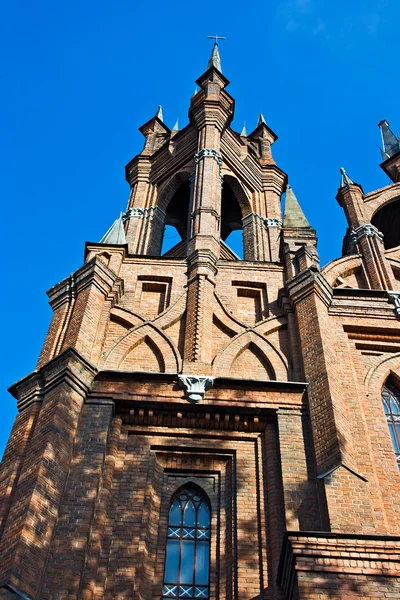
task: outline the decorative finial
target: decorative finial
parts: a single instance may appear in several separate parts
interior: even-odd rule
[[[215,39],[215,41],[212,52],[210,58],[208,62],[207,69],[213,67],[215,68],[222,73],[221,61],[219,53],[218,44],[218,40],[227,40],[225,39],[227,38],[216,35],[214,36],[207,36],[208,38]]]
[[[400,139],[394,134],[390,128],[389,124],[386,120],[382,120],[378,125],[381,132],[383,149],[381,149],[381,153],[383,161],[384,161],[391,157],[395,154],[400,151]]]
[[[257,124],[257,127],[264,123],[265,125],[266,123],[265,119],[262,113],[260,113]]]
[[[156,115],[156,117],[160,119],[162,121],[163,121],[163,117],[162,106],[160,105],[159,104],[158,109]]]
[[[172,132],[178,132],[179,130],[179,121],[178,118],[174,126],[173,127]]]
[[[247,137],[246,126],[246,121],[244,121],[244,123],[240,136],[243,137]]]
[[[354,183],[351,179],[347,174],[344,168],[340,168],[341,177],[340,188],[346,187],[350,185],[353,185]]]

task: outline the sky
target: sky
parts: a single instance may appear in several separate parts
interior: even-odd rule
[[[279,138],[272,148],[277,165],[289,175],[289,180],[311,225],[317,230],[322,265],[339,256],[346,225],[343,214],[335,199],[342,167],[367,192],[390,184],[380,167],[378,122],[383,119],[400,129],[398,68],[400,3],[389,0],[254,0],[250,3],[223,0],[206,4],[170,0],[146,2],[131,0],[15,1],[3,4],[0,14],[0,194],[3,216],[3,289],[0,314],[2,330],[0,388],[0,457],[16,413],[16,402],[5,388],[33,371],[51,318],[45,291],[82,265],[85,241],[98,241],[126,205],[129,190],[124,178],[124,165],[143,148],[143,138],[137,128],[153,116],[161,103],[166,124],[171,128],[178,118],[181,129],[188,123],[187,114],[196,79],[205,71],[212,44],[207,35],[227,36],[220,44],[223,73],[231,82],[227,91],[237,100],[232,128],[240,132],[245,120],[248,132],[254,128],[260,111]]]

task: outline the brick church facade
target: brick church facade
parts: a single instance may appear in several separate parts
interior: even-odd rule
[[[155,600],[209,598],[213,600],[275,600],[400,598],[400,144],[385,121],[380,124],[383,140],[383,168],[392,183],[368,194],[343,171],[337,199],[349,222],[342,257],[320,267],[315,236],[283,171],[274,162],[271,149],[276,137],[261,115],[255,131],[237,133],[230,128],[235,108],[215,44],[206,72],[196,81],[200,89],[190,100],[189,124],[181,130],[167,128],[160,112],[140,128],[145,138],[144,150],[125,167],[130,193],[127,209],[98,243],[86,243],[84,265],[48,292],[54,315],[35,371],[10,388],[19,410],[4,456],[0,481],[0,598],[91,600]],[[224,241],[235,229],[243,232],[244,260],[240,260]],[[175,226],[182,240],[161,256],[165,225]],[[281,214],[281,196],[286,192],[285,211]]]

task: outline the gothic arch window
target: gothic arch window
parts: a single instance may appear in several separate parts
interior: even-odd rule
[[[179,599],[184,598],[188,599],[209,598],[210,527],[211,519],[210,503],[205,493],[197,486],[190,484],[179,490],[173,497],[170,503],[164,574],[163,600],[174,598]]]
[[[394,449],[399,468],[400,470],[400,391],[390,383],[386,383],[382,392],[382,401]]]
[[[242,220],[242,210],[233,189],[235,180],[231,177],[224,176],[221,199],[221,240],[231,248],[240,259],[244,259],[243,227]]]
[[[172,197],[166,209],[164,234],[163,235],[161,251],[162,256],[181,242],[179,241],[186,239],[190,196],[190,181],[185,181],[181,183]]]

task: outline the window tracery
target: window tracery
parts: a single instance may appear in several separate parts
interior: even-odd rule
[[[204,492],[193,485],[189,485],[178,492],[172,499],[169,512],[163,591],[163,599],[180,598],[193,599],[209,597],[209,567],[210,545],[210,528],[211,518],[209,502]]]
[[[399,468],[400,470],[400,391],[389,383],[387,383],[384,387],[382,393],[382,401],[386,417],[393,446]]]

